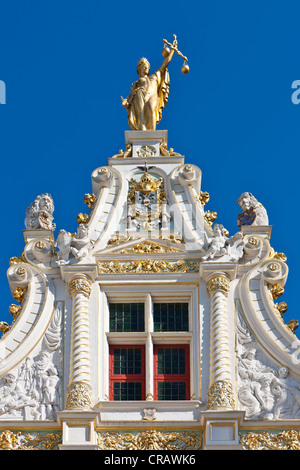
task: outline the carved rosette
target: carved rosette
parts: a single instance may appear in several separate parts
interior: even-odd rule
[[[207,402],[207,409],[218,408],[235,409],[235,400],[233,388],[232,383],[226,380],[217,381],[210,386],[208,391]]]
[[[92,409],[92,388],[88,383],[80,382],[75,383],[71,383],[68,387],[66,401],[66,409]]]

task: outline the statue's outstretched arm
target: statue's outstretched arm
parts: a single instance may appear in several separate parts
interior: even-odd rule
[[[171,49],[169,54],[164,60],[160,67],[156,70],[161,72],[165,70],[169,64],[170,63],[175,51],[175,49]]]
[[[175,51],[178,52],[177,46],[178,44],[178,42],[175,34],[174,36],[174,40],[172,44],[166,42],[170,47],[170,52],[161,65],[158,69],[159,70],[156,70],[161,72],[165,70],[169,64],[170,63]]]

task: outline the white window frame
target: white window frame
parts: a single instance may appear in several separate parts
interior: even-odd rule
[[[145,379],[146,401],[152,401],[154,397],[154,344],[188,344],[190,348],[190,399],[200,399],[201,382],[200,363],[200,339],[199,296],[198,283],[181,283],[147,284],[108,283],[99,285],[103,296],[103,301],[100,314],[103,315],[103,330],[99,332],[99,348],[104,354],[100,361],[99,368],[103,369],[104,360],[104,379],[100,385],[99,396],[108,401],[110,380],[109,373],[109,345],[124,345],[133,344],[145,346]],[[153,323],[153,302],[187,302],[189,306],[189,332],[154,332]],[[115,303],[130,302],[145,302],[145,332],[109,332],[109,302]]]

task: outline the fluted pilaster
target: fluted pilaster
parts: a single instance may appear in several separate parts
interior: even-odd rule
[[[208,409],[214,409],[223,408],[230,409],[234,409],[235,403],[231,377],[230,354],[228,317],[227,306],[227,297],[230,290],[230,278],[224,273],[215,273],[207,278],[207,288],[210,298],[210,383],[208,393]]]

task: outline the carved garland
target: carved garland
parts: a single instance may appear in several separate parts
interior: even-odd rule
[[[240,442],[246,450],[300,450],[300,430],[289,430],[287,431],[283,431],[276,434],[265,432],[256,433],[252,432],[247,432],[246,434],[240,433],[241,438]]]
[[[98,433],[98,446],[100,450],[200,450],[202,447],[202,435],[194,432],[162,432],[155,430],[147,430],[135,434],[129,433],[120,433],[114,432]]]
[[[165,261],[161,260],[157,260],[145,259],[147,260],[127,261],[111,261],[107,262],[97,261],[99,274],[107,274],[140,273],[152,273],[173,272],[180,273],[199,272],[199,261],[191,260]]]
[[[59,445],[62,441],[60,433],[39,434],[37,433],[32,434],[19,432],[14,433],[9,430],[4,430],[0,435],[0,448],[3,450],[57,450]]]

